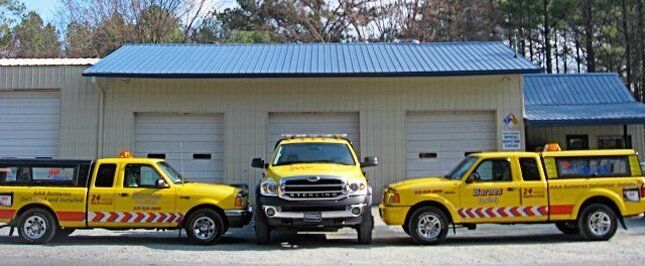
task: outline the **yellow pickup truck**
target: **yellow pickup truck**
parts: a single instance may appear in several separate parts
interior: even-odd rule
[[[123,230],[128,229],[185,229],[191,242],[199,244],[216,243],[229,227],[240,227],[249,222],[251,217],[246,189],[226,185],[204,184],[188,182],[163,159],[133,158],[129,152],[124,152],[117,158],[107,158],[94,161],[85,160],[29,159],[0,159],[0,222],[18,230],[18,234],[25,243],[46,243],[56,237],[65,237],[78,229],[102,228]]]
[[[639,215],[645,211],[645,181],[639,165],[636,151],[629,150],[559,151],[559,146],[544,152],[489,152],[472,154],[467,157],[445,176],[413,179],[386,186],[380,207],[380,214],[387,225],[399,225],[417,242],[423,244],[438,244],[445,239],[451,223],[455,227],[476,228],[476,224],[487,223],[509,224],[528,223],[554,223],[564,234],[579,234],[586,240],[608,240],[614,235],[620,222],[624,228],[623,217]]]

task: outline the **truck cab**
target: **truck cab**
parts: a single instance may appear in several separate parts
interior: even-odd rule
[[[270,243],[270,231],[277,227],[289,227],[298,230],[331,230],[343,227],[354,227],[358,233],[358,243],[369,244],[372,238],[373,220],[370,210],[372,203],[372,190],[362,168],[377,166],[377,158],[367,156],[364,161],[360,161],[349,140],[343,135],[286,135],[278,142],[272,159],[267,162],[261,158],[254,158],[251,166],[265,170],[257,189],[255,223],[256,241],[260,244]]]
[[[26,243],[44,243],[52,240],[55,236],[64,237],[79,229],[101,228],[122,230],[131,229],[185,229],[191,242],[202,244],[217,242],[229,227],[241,227],[250,221],[251,216],[248,204],[248,194],[246,190],[227,185],[196,183],[189,182],[162,159],[135,158],[129,153],[124,153],[118,158],[105,158],[94,161],[46,159],[0,159],[0,194],[3,203],[0,207],[0,223],[6,223],[18,229],[18,233]]]
[[[645,180],[638,165],[637,154],[632,150],[606,150],[590,151],[511,152],[483,152],[469,155],[448,174],[441,177],[416,178],[388,185],[385,190],[379,212],[387,225],[400,225],[416,241],[423,244],[438,244],[446,238],[449,224],[472,229],[482,223],[514,224],[519,223],[554,223],[561,232],[570,234],[575,233],[588,240],[606,240],[612,237],[624,217],[637,215],[645,211]]]

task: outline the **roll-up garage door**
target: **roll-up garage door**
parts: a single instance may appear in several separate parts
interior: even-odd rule
[[[198,114],[177,115],[173,114],[137,114],[135,118],[135,155],[139,157],[163,158],[190,181],[196,182],[219,183],[223,182],[223,145],[224,139],[223,116],[210,114],[206,115]]]
[[[282,134],[347,134],[347,136],[352,143],[356,151],[359,152],[360,143],[359,132],[359,113],[270,113],[268,122],[267,157],[271,157],[276,143],[280,139]]]
[[[407,114],[406,127],[406,168],[408,177],[431,176],[441,176],[447,174],[458,162],[464,158],[466,153],[478,151],[491,151],[496,149],[496,126],[493,112],[482,112],[418,113]]]
[[[58,92],[15,92],[0,92],[0,124],[2,128],[0,131],[0,157],[53,157],[58,156],[60,131],[60,96]]]

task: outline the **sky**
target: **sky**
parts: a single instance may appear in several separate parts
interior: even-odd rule
[[[50,22],[54,23],[54,19],[57,2],[56,0],[23,0],[27,8],[31,11],[35,11],[42,17],[45,22]]]

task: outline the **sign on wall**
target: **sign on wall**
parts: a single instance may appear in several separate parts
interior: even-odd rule
[[[511,113],[504,117],[503,122],[504,126],[504,130],[502,130],[502,150],[521,150],[521,132],[519,129],[519,120],[515,114]]]

